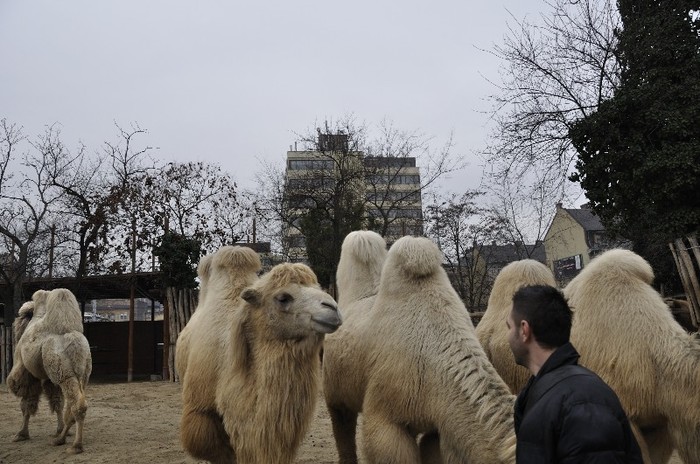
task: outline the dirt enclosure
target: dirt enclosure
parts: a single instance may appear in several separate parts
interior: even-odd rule
[[[21,426],[21,414],[18,398],[8,392],[6,384],[0,384],[0,464],[88,463],[93,464],[123,463],[136,464],[193,464],[199,462],[186,456],[178,440],[178,432],[181,408],[180,384],[160,381],[154,382],[110,383],[90,383],[87,390],[88,408],[84,431],[84,453],[75,456],[65,453],[66,446],[51,446],[51,435],[55,429],[55,416],[49,413],[47,401],[42,397],[37,415],[30,421],[30,440],[16,443],[11,441]],[[330,422],[324,403],[318,402],[315,419],[298,454],[296,463],[310,464],[336,463],[337,457]]]
[[[70,455],[65,452],[66,446],[52,447],[50,434],[55,430],[55,416],[49,414],[47,402],[42,398],[37,415],[30,422],[30,440],[16,443],[11,440],[22,424],[18,398],[9,393],[5,384],[0,384],[0,464],[88,463],[93,464],[121,463],[136,464],[193,464],[198,462],[186,456],[178,441],[178,428],[181,404],[179,384],[159,381],[150,382],[114,383],[110,384],[94,383],[87,386],[88,410],[84,432],[84,454]],[[298,454],[296,463],[310,464],[315,463],[322,464],[338,462],[329,418],[324,404],[319,400],[316,410],[315,418]],[[670,464],[682,464],[675,455]]]

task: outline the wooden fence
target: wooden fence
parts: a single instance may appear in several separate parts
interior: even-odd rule
[[[169,343],[168,358],[167,362],[168,366],[168,377],[170,381],[179,381],[179,376],[175,369],[175,365],[174,361],[175,357],[176,342],[180,333],[190,319],[196,308],[198,301],[198,291],[193,289],[180,289],[169,287],[166,290],[166,304],[168,309],[169,335]]]
[[[5,382],[10,369],[12,365],[13,347],[12,342],[12,327],[0,324],[0,382],[3,383]]]
[[[684,288],[688,303],[691,321],[696,329],[700,327],[700,278],[700,247],[698,241],[697,234],[693,234],[684,238],[680,238],[669,244],[677,268]]]

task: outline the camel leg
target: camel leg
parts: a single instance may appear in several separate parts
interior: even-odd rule
[[[328,405],[328,409],[332,424],[333,432],[339,457],[339,464],[357,464],[356,434],[357,420],[358,414],[344,408],[340,409]]]
[[[198,459],[209,461],[213,464],[236,463],[234,452],[220,416],[212,411],[197,411],[186,406],[184,406],[180,429],[180,440],[186,452]]]
[[[55,445],[60,445],[65,443],[67,434],[73,423],[76,423],[76,432],[74,441],[68,451],[74,454],[82,453],[83,449],[82,440],[84,419],[87,411],[87,406],[83,389],[76,378],[70,378],[61,384],[61,389],[65,398],[64,417],[64,427],[53,443]]]
[[[368,462],[377,462],[385,464],[420,464],[420,455],[416,439],[405,428],[376,415],[365,413],[363,417],[362,434],[365,456]]]
[[[23,416],[23,426],[13,439],[14,442],[30,439],[28,428],[30,417],[36,413],[38,409],[38,405],[41,392],[41,383],[35,380],[30,383],[23,386],[23,395],[20,402],[20,405]]]
[[[46,380],[42,382],[42,386],[44,393],[48,398],[50,410],[57,415],[57,428],[54,437],[56,437],[60,434],[64,427],[63,413],[64,405],[64,401],[63,394],[59,386],[56,385],[49,381]]]
[[[427,433],[422,436],[419,441],[419,445],[421,460],[421,464],[441,464],[443,461],[440,449],[440,442],[438,432],[430,432],[432,433]]]
[[[648,453],[652,464],[664,464],[668,463],[673,452],[674,448],[673,438],[667,424],[651,429],[643,429],[641,432],[644,438],[643,439],[646,443],[648,449]]]

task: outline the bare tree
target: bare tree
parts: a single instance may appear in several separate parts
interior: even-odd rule
[[[12,301],[8,301],[9,305],[16,310],[24,300],[22,284],[29,275],[41,275],[46,268],[46,260],[42,258],[48,255],[47,238],[50,232],[49,225],[53,207],[60,199],[60,193],[50,184],[47,165],[41,158],[35,158],[27,154],[18,156],[17,152],[18,144],[25,140],[21,128],[3,119],[0,125],[0,149],[1,153],[0,162],[2,177],[0,177],[0,235],[4,249],[0,255],[1,262],[0,275],[12,290]],[[13,169],[14,175],[10,175],[9,169]]]
[[[102,151],[89,155],[85,146],[81,144],[75,154],[67,149],[60,138],[60,127],[51,125],[35,145],[37,157],[48,167],[48,173],[51,184],[62,193],[59,213],[63,219],[60,223],[63,227],[62,236],[72,244],[71,250],[77,255],[73,273],[79,279],[93,271],[104,271],[104,259],[109,253],[107,246],[110,242],[107,238],[115,222],[119,227],[121,219],[117,219],[117,213],[131,195],[138,180],[151,168],[150,146],[135,148],[136,139],[147,132],[135,124],[128,131],[115,123],[119,134],[119,142],[105,142]]]
[[[483,192],[471,190],[459,195],[451,194],[446,198],[435,195],[432,202],[426,207],[426,234],[435,240],[445,257],[445,266],[454,287],[469,310],[479,310],[485,307],[491,289],[493,277],[489,272],[487,258],[483,252],[484,245],[502,239],[500,224],[492,221],[492,217],[476,201],[483,196]]]
[[[569,130],[574,122],[595,112],[600,103],[610,97],[620,83],[620,66],[615,54],[616,38],[615,31],[621,25],[615,2],[611,0],[554,0],[547,3],[549,11],[541,15],[539,23],[515,20],[502,44],[495,47],[492,53],[502,60],[501,83],[492,98],[494,127],[484,157],[487,169],[482,188],[492,191],[495,198],[494,209],[513,226],[516,212],[522,217],[524,205],[530,201],[528,216],[532,217],[528,234],[534,236],[540,235],[542,223],[548,222],[546,214],[538,220],[533,218],[545,210],[539,210],[543,199],[550,204],[547,210],[553,212],[554,203],[581,193],[567,179],[576,156],[569,137]],[[512,227],[515,235],[521,234],[524,228]]]
[[[531,258],[542,251],[537,249],[544,246],[543,241],[555,213],[555,209],[552,203],[552,198],[559,198],[558,190],[554,184],[539,177],[539,172],[532,172],[523,177],[515,179],[511,176],[505,177],[494,176],[486,189],[489,194],[488,204],[485,208],[485,213],[489,216],[491,224],[498,224],[500,242],[512,244],[519,259]]]
[[[192,237],[198,240],[211,251],[223,245],[237,242],[241,237],[240,228],[247,215],[238,198],[237,186],[229,174],[221,171],[218,165],[199,162],[187,162],[185,163],[170,163],[154,172],[145,179],[145,193],[162,216],[167,219],[169,229],[183,236]]]
[[[367,143],[364,164],[364,179],[367,193],[366,197],[369,227],[384,236],[391,235],[422,235],[421,196],[433,187],[437,181],[445,175],[463,168],[466,162],[452,152],[453,144],[451,135],[443,145],[436,149],[431,146],[433,139],[417,131],[403,131],[396,128],[390,121],[385,120],[380,123],[377,136]],[[417,180],[420,169],[420,181]],[[409,178],[415,175],[415,181]]]

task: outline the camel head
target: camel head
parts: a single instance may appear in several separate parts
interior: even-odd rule
[[[241,296],[246,303],[244,310],[249,312],[250,319],[256,328],[262,328],[260,336],[286,340],[299,340],[320,334],[332,333],[342,324],[335,300],[319,287],[316,276],[308,266],[297,263],[284,263],[276,266],[251,286],[245,289]]]
[[[13,334],[15,343],[20,339],[26,329],[34,314],[34,309],[35,309],[33,301],[27,301],[19,308],[18,314],[13,323]]]

